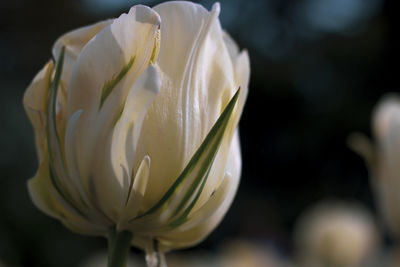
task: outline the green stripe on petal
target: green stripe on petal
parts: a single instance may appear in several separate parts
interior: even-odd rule
[[[62,186],[61,182],[57,177],[54,167],[55,163],[54,154],[59,154],[59,136],[56,127],[56,98],[62,71],[65,51],[65,48],[63,47],[58,59],[54,78],[50,86],[52,87],[49,92],[48,100],[47,105],[47,118],[46,129],[48,148],[50,163],[50,178],[56,189],[60,193],[65,199],[67,194],[62,190]]]
[[[182,214],[171,223],[170,224],[171,227],[174,228],[179,226],[183,224],[186,220],[189,214],[195,205],[200,196],[205,185],[210,171],[211,169],[211,164],[208,170],[201,183],[200,187],[197,192],[194,199],[183,212]],[[184,207],[181,206],[175,211],[178,212]],[[183,200],[182,203],[185,203]]]
[[[101,108],[107,98],[111,93],[115,87],[124,77],[131,68],[135,60],[135,56],[133,56],[129,61],[121,70],[116,76],[114,75],[111,80],[105,82],[104,87],[103,85],[102,91],[99,109]]]
[[[134,219],[138,219],[156,213],[162,213],[167,210],[173,209],[171,216],[175,218],[170,223],[175,226],[183,223],[194,206],[201,193],[218,150],[227,126],[240,93],[240,88],[239,88],[226,107],[204,140],[182,172],[164,195],[154,206],[144,213]],[[170,206],[171,202],[178,204],[176,208]],[[178,199],[176,198],[182,195],[182,199]],[[190,183],[189,187],[187,183]]]
[[[47,123],[46,127],[47,141],[49,156],[50,178],[56,190],[61,196],[70,206],[77,213],[83,217],[86,218],[83,212],[79,209],[75,198],[71,195],[74,191],[71,184],[66,180],[69,179],[65,166],[64,158],[61,149],[60,140],[57,129],[56,122],[56,105],[58,88],[60,83],[64,60],[65,48],[63,47],[58,59],[54,78],[51,84],[51,89],[49,92],[47,107]],[[80,196],[75,196],[80,200]],[[84,205],[83,200],[80,205]]]

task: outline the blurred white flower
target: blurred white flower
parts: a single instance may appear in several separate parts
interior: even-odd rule
[[[360,206],[352,203],[343,203],[328,202],[320,204],[304,213],[297,224],[295,234],[295,239],[298,256],[301,266],[308,267],[362,267],[375,251],[378,247],[379,241],[379,236],[373,218],[370,213]]]
[[[391,232],[396,235],[400,236],[400,176],[400,95],[392,93],[387,95],[382,98],[374,109],[372,121],[372,127],[374,142],[372,142],[362,134],[353,134],[349,139],[349,144],[352,149],[360,154],[365,159],[370,171],[371,181],[378,205]]]

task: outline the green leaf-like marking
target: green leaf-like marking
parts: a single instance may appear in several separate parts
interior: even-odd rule
[[[211,164],[206,174],[203,179],[194,199],[182,213],[182,214],[171,222],[170,225],[173,228],[177,227],[184,223],[191,210],[192,210],[200,196],[203,189],[207,180],[209,173],[211,169]],[[175,212],[178,212],[184,207],[178,207],[177,211]],[[182,201],[182,203],[186,203],[184,202]]]
[[[60,83],[63,66],[65,50],[65,47],[63,47],[58,59],[54,78],[50,86],[47,104],[47,113],[46,130],[50,169],[49,172],[51,181],[57,191],[70,207],[74,211],[81,216],[86,217],[82,211],[78,208],[78,204],[75,199],[71,195],[72,189],[70,184],[63,179],[69,178],[65,168],[63,155],[61,149],[59,137],[56,124],[56,110],[57,94]],[[62,180],[60,177],[62,175]]]
[[[219,148],[227,126],[240,92],[240,87],[232,98],[200,146],[194,154],[189,162],[182,172],[164,195],[154,206],[144,213],[134,219],[138,219],[151,214],[162,211],[168,208],[168,205],[173,198],[180,190],[185,182],[193,181],[184,194],[177,207],[172,214],[173,219],[169,223],[170,227],[175,227],[183,223],[194,206],[200,195],[205,184],[213,162]]]
[[[103,85],[102,91],[99,109],[101,108],[107,98],[111,93],[115,87],[124,77],[131,68],[135,60],[135,56],[133,56],[129,61],[121,70],[118,74],[113,76],[111,80],[105,82],[104,87]]]
[[[56,128],[56,99],[62,71],[65,51],[65,47],[63,47],[57,61],[56,69],[54,78],[50,85],[50,89],[48,97],[47,106],[47,117],[46,130],[48,146],[49,161],[50,169],[50,177],[57,191],[65,198],[67,194],[62,190],[62,186],[60,180],[56,177],[54,164],[54,156],[53,151],[56,150],[58,151],[59,147],[55,148],[54,146],[59,146],[59,137],[58,132]]]

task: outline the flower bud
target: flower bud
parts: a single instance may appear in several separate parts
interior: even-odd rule
[[[43,212],[59,220],[72,231],[92,235],[106,235],[110,231],[129,231],[133,234],[132,244],[143,249],[156,240],[160,250],[190,246],[204,239],[222,219],[232,201],[238,185],[241,169],[241,157],[237,125],[246,99],[249,76],[249,60],[247,52],[240,52],[232,39],[222,30],[218,19],[219,5],[215,4],[210,12],[199,5],[188,2],[167,2],[152,9],[141,5],[132,7],[128,14],[69,32],[58,39],[53,48],[54,61],[49,61],[34,79],[24,95],[24,106],[34,128],[36,145],[39,161],[39,169],[28,185],[32,200]]]

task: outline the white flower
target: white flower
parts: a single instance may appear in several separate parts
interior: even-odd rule
[[[369,212],[357,204],[351,203],[324,202],[307,211],[300,219],[297,225],[295,234],[299,259],[303,266],[312,267],[338,266],[345,267],[360,267],[367,263],[379,243],[378,233],[373,218]]]
[[[350,140],[350,144],[353,149],[364,157],[370,170],[371,180],[378,204],[382,212],[386,222],[393,234],[400,235],[400,208],[398,204],[400,203],[400,105],[400,96],[397,94],[388,94],[381,99],[373,112],[372,127],[375,142],[371,143],[367,138],[360,134],[354,135]]]
[[[220,222],[230,205],[237,189],[241,170],[241,158],[237,126],[247,93],[249,74],[249,59],[246,52],[239,53],[237,46],[221,28],[218,18],[219,4],[214,5],[210,13],[199,5],[188,2],[169,2],[150,8],[139,5],[114,20],[108,20],[67,33],[57,40],[53,48],[53,55],[57,62],[50,61],[37,75],[25,93],[24,105],[35,130],[35,137],[40,166],[34,178],[29,181],[29,190],[34,203],[47,214],[60,220],[73,231],[94,235],[106,235],[110,228],[117,231],[128,230],[133,234],[132,245],[144,248],[155,238],[161,250],[190,246],[204,239]]]

